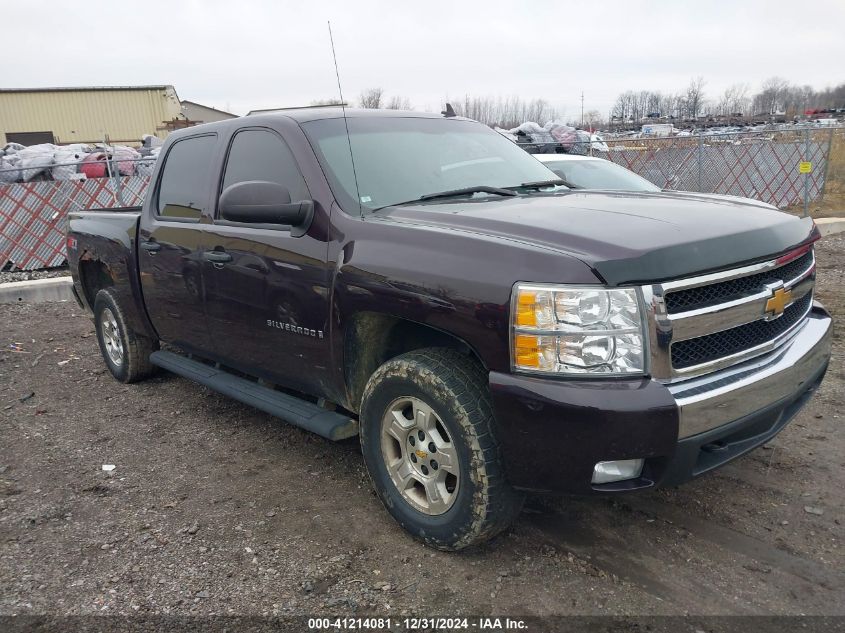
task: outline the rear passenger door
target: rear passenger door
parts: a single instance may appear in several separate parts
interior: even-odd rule
[[[329,357],[328,327],[329,311],[328,275],[326,265],[327,243],[308,235],[292,234],[289,227],[230,222],[216,215],[207,237],[206,250],[223,254],[224,262],[205,262],[203,276],[208,290],[206,306],[210,328],[218,356],[224,363],[249,374],[305,392],[321,395]],[[310,200],[312,196],[291,151],[282,136],[270,128],[254,127],[238,130],[230,141],[219,189],[220,194],[228,187],[244,181],[257,180],[281,184],[290,191],[292,201]],[[317,205],[315,214],[326,213]],[[326,220],[314,217],[315,224]]]
[[[149,315],[160,339],[201,355],[212,349],[204,311],[201,260],[205,246],[205,231],[209,223],[208,210],[213,203],[212,169],[218,141],[217,134],[205,134],[180,139],[172,144],[164,157],[158,180],[145,208],[140,228],[138,257],[142,292]]]

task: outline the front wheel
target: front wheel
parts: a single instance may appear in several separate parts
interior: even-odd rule
[[[362,400],[360,435],[365,462],[377,493],[387,509],[403,528],[428,544],[444,550],[456,550],[488,540],[509,526],[518,514],[524,499],[505,482],[498,448],[492,429],[493,415],[484,371],[478,363],[451,349],[429,348],[404,354],[383,364],[369,380]]]

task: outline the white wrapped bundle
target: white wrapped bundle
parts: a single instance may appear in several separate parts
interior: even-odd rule
[[[30,146],[19,149],[17,153],[21,159],[25,159],[43,156],[47,155],[52,156],[58,148],[54,145],[49,143],[44,143]]]
[[[56,148],[53,144],[45,143],[22,148],[17,151],[16,155],[20,161],[19,165],[22,170],[22,177],[25,182],[31,181],[44,172],[46,168],[53,164],[53,159]]]
[[[156,159],[152,157],[148,157],[136,163],[136,175],[144,177],[151,177],[156,163]]]
[[[19,151],[26,148],[22,145],[17,143],[12,142],[4,146],[3,150],[5,155],[15,154]]]
[[[19,159],[14,154],[0,157],[0,184],[5,184],[17,182],[21,179],[21,172],[17,165],[18,165]]]
[[[26,158],[21,158],[19,165],[22,170],[22,177],[25,182],[29,182],[47,170],[53,163],[53,153],[36,154]]]
[[[58,148],[54,155],[54,162],[55,166],[51,169],[53,179],[57,181],[69,180],[75,178],[78,171],[78,165],[84,158],[88,154],[81,151],[75,151],[69,146]],[[85,147],[80,144],[79,147]]]
[[[544,128],[535,122],[529,121],[507,131],[513,135],[521,134],[525,135],[540,134],[547,132]]]
[[[494,131],[514,142],[517,142],[518,139],[517,136],[504,129],[498,127],[494,127]]]
[[[609,147],[601,136],[594,132],[591,136],[591,143],[592,149],[596,151],[607,152],[609,151]]]

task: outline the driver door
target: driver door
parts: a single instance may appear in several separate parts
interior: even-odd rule
[[[327,268],[327,243],[308,234],[295,236],[287,226],[258,225],[224,220],[218,216],[208,228],[205,250],[219,252],[227,262],[204,262],[203,275],[207,289],[206,310],[217,354],[222,362],[243,372],[308,393],[320,393],[329,358],[329,276]],[[310,200],[311,196],[294,158],[283,138],[274,130],[256,127],[238,130],[231,140],[220,187],[221,193],[234,184],[256,180],[278,183],[289,190],[293,201]],[[327,212],[317,205],[315,214]]]

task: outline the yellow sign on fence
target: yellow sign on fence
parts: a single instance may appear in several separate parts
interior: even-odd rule
[[[803,162],[799,162],[799,167],[798,171],[802,174],[808,174],[812,172],[812,162],[807,162],[801,161]]]

